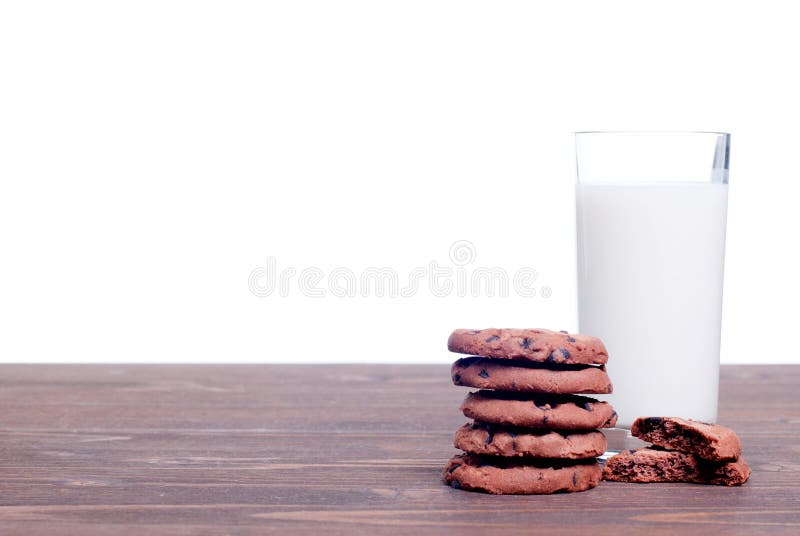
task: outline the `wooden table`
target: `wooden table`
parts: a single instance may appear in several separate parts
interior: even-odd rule
[[[726,366],[722,373],[720,421],[735,428],[744,442],[744,455],[754,470],[750,481],[741,488],[672,484],[605,483],[586,493],[548,496],[494,496],[453,490],[440,483],[441,467],[453,453],[452,432],[466,420],[457,409],[466,389],[451,386],[447,366],[344,365],[330,366],[44,366],[0,365],[2,422],[0,440],[0,534],[235,534],[296,533],[368,534],[432,532],[502,534],[518,533],[611,535],[633,530],[651,535],[710,533],[800,533],[800,366]]]

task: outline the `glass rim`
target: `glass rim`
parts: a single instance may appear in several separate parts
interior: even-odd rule
[[[574,133],[578,184],[606,182],[613,183],[630,180],[640,183],[667,182],[672,183],[705,182],[729,184],[729,160],[731,137],[728,132],[696,131],[631,131],[580,131]]]
[[[575,131],[573,135],[577,136],[581,135],[602,134],[641,135],[689,135],[693,134],[714,135],[731,137],[729,132],[715,131],[690,130],[686,131],[658,131],[636,130],[588,130],[586,131]]]

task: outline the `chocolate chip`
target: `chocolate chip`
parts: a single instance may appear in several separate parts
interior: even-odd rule
[[[657,427],[661,425],[664,419],[660,417],[646,417],[643,422],[644,427],[652,429]]]
[[[471,332],[472,334],[476,334],[481,333],[482,330],[472,330]]]
[[[485,342],[488,343],[496,341],[500,339],[500,337],[496,335],[493,335],[486,339]]]
[[[548,362],[553,363],[559,361],[557,354],[560,354],[560,361],[564,361],[570,359],[571,355],[567,350],[562,348],[560,348],[551,351],[546,360]]]
[[[485,379],[489,377],[489,374],[483,369],[481,369],[479,373],[479,375],[480,377]]]
[[[512,389],[516,389],[517,387],[516,381],[513,381],[512,379],[512,383],[511,385]]]
[[[515,439],[513,440],[512,441],[512,450],[516,452],[517,450],[517,443]]]
[[[543,417],[543,424],[547,424],[548,422],[549,417],[548,414],[545,413]]]
[[[520,345],[525,349],[529,349],[530,348],[531,340],[530,338],[526,337],[521,341]]]
[[[448,469],[448,473],[453,473],[457,468],[461,466],[461,465],[459,462],[458,464],[454,464]]]
[[[572,480],[574,486],[577,486],[578,480],[578,472],[576,471],[574,471]]]
[[[559,332],[561,333],[568,334],[568,331],[566,330],[560,330]]]
[[[574,343],[576,342],[576,339],[572,337],[569,337],[567,340],[567,342]]]
[[[613,411],[612,414],[606,422],[603,427],[606,427],[606,425],[610,425],[610,424],[618,415],[616,411]]]
[[[584,410],[588,411],[592,411],[592,407],[590,402],[586,401],[588,402],[583,402],[581,406]]]
[[[492,443],[493,439],[494,436],[493,431],[490,430],[485,441],[485,444],[488,445]]]
[[[453,479],[450,483],[450,486],[455,489],[461,489],[461,483],[457,480]]]
[[[460,374],[455,374],[453,377],[453,382],[456,384],[460,384],[461,380],[461,378]]]

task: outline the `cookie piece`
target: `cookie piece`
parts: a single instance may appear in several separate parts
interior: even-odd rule
[[[560,492],[573,492],[584,491],[597,486],[601,478],[601,470],[595,459],[561,463],[551,460],[536,460],[482,456],[468,454],[454,456],[448,463],[444,471],[444,481],[454,488],[498,494],[548,494]]]
[[[552,331],[544,329],[493,329],[475,330],[457,329],[448,338],[448,349],[453,352],[500,359],[524,359],[536,362],[588,364],[606,364],[608,357],[607,351],[601,340],[591,336]]]
[[[590,430],[613,427],[617,420],[617,414],[609,403],[577,395],[546,395],[482,390],[467,395],[460,408],[464,415],[475,420],[489,423],[534,428],[546,428],[558,430]]]
[[[604,480],[642,483],[665,482],[684,482],[732,486],[741,485],[749,478],[751,470],[742,458],[731,462],[716,462],[705,460],[694,455],[681,452],[649,447],[624,451],[607,459],[603,471]]]
[[[630,430],[632,435],[646,441],[665,448],[693,454],[701,458],[714,461],[734,461],[741,455],[741,445],[739,439],[733,430],[724,426],[680,418],[672,417],[639,417],[633,423]]]
[[[579,459],[592,458],[603,454],[607,446],[607,441],[604,435],[597,430],[584,433],[573,433],[512,427],[480,422],[465,423],[455,434],[454,443],[455,447],[468,453],[512,457],[530,456],[540,458]]]
[[[518,360],[505,360],[476,357],[469,357],[456,360],[451,367],[451,375],[454,385],[510,391],[562,394],[579,393],[603,394],[612,392],[613,388],[604,366],[551,364],[530,362]]]

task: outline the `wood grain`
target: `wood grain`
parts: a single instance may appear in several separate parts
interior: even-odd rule
[[[449,532],[507,534],[554,533],[603,535],[634,531],[651,534],[750,533],[800,534],[800,366],[726,366],[722,372],[720,421],[738,431],[754,475],[744,487],[732,488],[678,484],[645,485],[606,483],[587,493],[533,497],[499,497],[451,490],[440,482],[441,467],[454,452],[451,436],[466,420],[456,409],[467,390],[450,385],[448,366],[343,365],[325,366],[186,366],[4,365],[0,367],[0,534],[221,534],[317,533],[344,534],[434,533]]]

